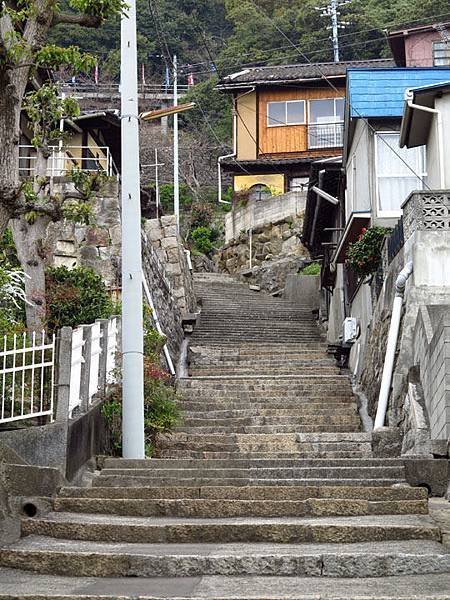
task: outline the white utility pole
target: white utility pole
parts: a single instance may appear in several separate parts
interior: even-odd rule
[[[155,149],[155,175],[156,197],[156,217],[159,218],[160,195],[159,182],[159,166],[160,166],[158,162],[158,151],[156,147]]]
[[[173,149],[174,171],[173,175],[174,189],[174,212],[176,219],[177,232],[179,232],[180,221],[179,208],[179,151],[178,128],[178,113],[174,113],[173,132]],[[178,106],[178,80],[177,57],[176,54],[173,58],[173,85],[174,107]]]
[[[122,179],[121,191],[122,205],[122,342],[123,364],[123,403],[122,434],[123,458],[145,459],[144,412],[143,343],[143,318],[141,238],[140,176],[139,159],[139,125],[137,67],[136,14],[136,0],[128,0],[128,9],[121,19],[121,91]]]
[[[329,0],[328,6],[322,7],[315,7],[316,10],[321,11],[321,16],[330,18],[332,24],[326,29],[331,29],[332,35],[331,36],[333,47],[334,62],[339,62],[340,58],[339,51],[339,29],[344,29],[349,23],[343,21],[339,22],[340,11],[339,10],[340,7],[350,3],[353,0]]]

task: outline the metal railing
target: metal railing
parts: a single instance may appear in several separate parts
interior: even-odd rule
[[[45,331],[37,333],[18,335],[3,335],[3,343],[0,355],[1,408],[0,423],[6,423],[39,417],[48,416],[53,420],[54,398],[55,352],[55,335],[47,340]]]
[[[53,148],[51,154],[47,160],[47,169],[46,174],[49,178],[68,176],[75,169],[80,169],[87,172],[95,172],[102,171],[109,177],[113,177],[118,175],[118,171],[111,154],[109,147],[104,146],[95,148],[84,146],[65,146],[61,148],[57,147]],[[19,145],[19,173],[22,178],[33,177],[36,173],[36,161],[37,159],[35,147],[31,145]],[[92,154],[94,149],[96,155]]]
[[[403,220],[402,216],[397,223],[395,227],[387,238],[387,253],[388,263],[389,265],[399,252],[404,245],[404,239]]]
[[[312,124],[308,124],[308,148],[311,149],[330,148],[341,147],[343,143],[344,122],[336,122],[334,123]]]
[[[118,83],[102,83],[96,84],[92,82],[85,83],[81,82],[58,82],[58,86],[62,92],[71,94],[96,95],[119,95],[120,91],[120,87]],[[172,87],[165,84],[150,83],[146,84],[138,83],[138,93],[144,95],[169,96],[173,96],[173,91]],[[189,90],[190,86],[186,85],[178,85],[178,91],[181,95]]]

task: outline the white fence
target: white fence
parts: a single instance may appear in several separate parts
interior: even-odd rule
[[[44,330],[39,334],[35,333],[19,335],[4,336],[0,358],[1,404],[0,423],[7,423],[31,418],[48,416],[53,420],[54,398],[55,351],[55,338],[54,334],[48,341]]]
[[[73,417],[76,412],[81,412],[88,409],[97,393],[106,391],[107,386],[115,382],[116,359],[119,339],[119,322],[117,317],[105,320],[99,320],[90,325],[84,325],[72,330],[69,326],[62,328],[57,336],[47,337],[45,332],[19,335],[4,336],[2,349],[0,353],[0,368],[1,402],[0,424],[16,421],[23,421],[41,417],[49,421],[61,418]]]
[[[103,171],[108,177],[118,176],[118,171],[111,154],[109,147],[67,146],[63,146],[62,148],[54,147],[47,161],[47,171],[46,175],[49,177],[58,177],[69,176],[72,170],[77,169],[88,172],[94,172]],[[35,176],[36,160],[37,160],[35,147],[31,145],[19,145],[19,172],[21,177],[31,177]]]

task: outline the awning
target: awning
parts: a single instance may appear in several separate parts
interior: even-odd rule
[[[370,224],[371,212],[362,211],[360,212],[354,212],[351,214],[344,231],[340,239],[332,260],[332,264],[343,263],[345,262],[349,244],[355,242],[360,234],[362,229]]]

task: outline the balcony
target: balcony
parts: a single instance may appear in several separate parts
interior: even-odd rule
[[[344,122],[336,122],[334,123],[312,124],[308,124],[308,149],[337,148],[343,145]]]
[[[70,176],[71,171],[75,169],[94,173],[100,171],[104,172],[109,177],[118,177],[118,171],[108,147],[68,146],[62,148],[54,147],[47,161],[47,170],[46,174],[49,178]],[[19,145],[19,171],[20,177],[25,179],[32,178],[36,175],[36,149],[30,145]]]

